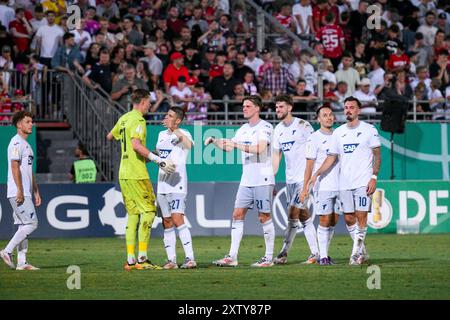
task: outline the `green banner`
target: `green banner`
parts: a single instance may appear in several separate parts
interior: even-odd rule
[[[372,209],[368,216],[369,233],[446,233],[450,232],[450,199],[449,195],[450,185],[450,181],[411,181],[380,181],[377,186],[377,190],[373,196],[372,200]]]
[[[7,183],[8,163],[7,165],[7,149],[10,141],[13,136],[17,134],[17,129],[13,126],[0,126],[0,153],[1,151],[0,160],[0,184]],[[34,127],[32,133],[27,140],[31,146],[33,150],[35,157],[35,161],[33,170],[36,171],[37,156],[36,147],[36,128]]]
[[[426,123],[407,123],[405,133],[394,135],[394,172],[395,180],[427,180],[431,179],[442,180],[449,180],[450,149],[448,135],[450,124]],[[212,145],[206,147],[202,144],[206,137],[213,136],[217,138],[232,138],[238,127],[234,126],[184,126],[190,132],[196,144],[189,155],[187,168],[189,181],[194,182],[221,181],[240,181],[242,170],[240,156],[237,151],[226,153],[213,147]],[[391,156],[390,133],[384,132],[379,129],[382,146],[382,163],[379,179],[389,180],[391,176]],[[147,145],[151,150],[155,148],[158,133],[166,128],[160,126],[148,126]],[[276,180],[285,181],[285,170],[283,159]],[[157,171],[154,165],[148,165],[152,181],[156,181]]]

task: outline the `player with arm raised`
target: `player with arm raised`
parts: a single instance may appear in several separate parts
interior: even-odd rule
[[[274,175],[278,170],[282,152],[283,152],[286,165],[286,184],[288,208],[288,223],[282,248],[280,252],[274,261],[277,264],[286,264],[288,252],[292,245],[296,235],[299,225],[299,219],[302,224],[304,229],[304,233],[310,249],[310,254],[305,263],[312,264],[318,262],[318,249],[316,231],[312,218],[304,202],[300,202],[300,194],[303,188],[303,180],[306,162],[305,151],[306,142],[314,130],[311,125],[306,121],[292,116],[293,101],[291,97],[287,95],[278,95],[275,100],[277,119],[282,121],[275,128],[274,132],[273,147],[273,161]]]
[[[340,170],[339,179],[339,195],[342,209],[345,215],[347,226],[355,227],[355,231],[349,229],[353,239],[353,247],[349,265],[361,265],[368,259],[364,244],[367,231],[367,215],[371,205],[371,197],[376,189],[377,176],[381,163],[381,157],[380,150],[381,144],[378,132],[374,126],[359,119],[361,103],[358,99],[351,96],[344,100],[344,112],[348,123],[337,128],[333,133],[326,159],[323,164],[311,178],[310,182],[313,186],[317,178],[330,169],[338,157]]]
[[[258,261],[254,263],[251,267],[273,267],[273,255],[275,235],[274,225],[271,216],[274,180],[271,156],[271,143],[273,131],[272,125],[260,118],[260,113],[263,106],[260,96],[253,95],[243,98],[243,116],[249,122],[240,127],[232,139],[215,139],[211,137],[206,139],[205,144],[213,143],[218,147],[228,152],[235,148],[241,151],[243,171],[238,191],[236,197],[232,219],[231,238],[231,245],[229,253],[222,259],[212,262],[218,266],[238,266],[237,256],[243,233],[245,215],[249,209],[256,207],[263,230],[266,248],[265,255]]]
[[[156,162],[162,170],[170,174],[175,171],[175,166],[171,160],[164,160],[150,152],[145,146],[146,138],[146,122],[142,115],[147,114],[150,106],[150,96],[148,91],[143,89],[136,89],[131,96],[133,109],[120,117],[115,126],[107,136],[108,140],[116,139],[121,141],[121,160],[119,172],[119,182],[128,216],[126,231],[127,257],[127,262],[124,267],[125,270],[141,269],[163,269],[151,263],[147,256],[147,250],[152,225],[156,212],[155,201],[155,197],[146,166],[146,159]],[[139,252],[138,261],[136,261],[135,254],[136,233],[139,224],[138,237]]]
[[[339,190],[338,178],[339,172],[339,165],[337,160],[330,169],[322,174],[313,187],[315,207],[316,212],[321,217],[317,231],[317,236],[320,258],[319,265],[330,265],[334,264],[328,254],[329,245],[334,234],[334,229],[339,217],[335,212],[335,208],[338,200]],[[310,193],[308,186],[309,181],[313,173],[317,171],[323,163],[327,156],[328,145],[333,132],[334,117],[333,110],[328,106],[321,106],[316,110],[317,119],[320,125],[320,129],[314,132],[309,138],[306,145],[306,166],[304,174],[304,186],[299,201],[304,202]]]
[[[33,266],[27,262],[26,257],[28,249],[28,237],[33,231],[37,229],[38,223],[35,206],[38,207],[41,203],[41,199],[37,184],[32,169],[34,157],[33,151],[30,145],[27,141],[28,136],[32,133],[33,122],[32,121],[32,114],[26,111],[19,111],[13,115],[12,122],[17,129],[17,133],[11,140],[8,147],[8,166],[7,197],[13,209],[14,224],[18,225],[18,229],[4,250],[0,251],[0,255],[4,262],[11,268],[15,268],[12,256],[13,251],[17,247],[18,254],[16,270],[39,270],[39,268]],[[32,198],[33,194],[35,199],[34,205]]]
[[[185,258],[184,262],[181,266],[182,269],[189,269],[196,268],[197,264],[194,257],[191,234],[189,229],[184,220],[185,209],[186,205],[187,185],[186,159],[190,150],[194,144],[191,134],[187,131],[179,128],[185,116],[184,111],[179,107],[171,107],[164,118],[163,125],[168,129],[159,133],[156,148],[161,159],[170,159],[177,163],[176,171],[169,175],[160,168],[158,176],[157,201],[162,214],[164,230],[164,243],[168,259],[163,269],[177,269],[178,267],[176,260],[176,238],[175,227],[178,231],[179,237],[184,249],[185,254]]]

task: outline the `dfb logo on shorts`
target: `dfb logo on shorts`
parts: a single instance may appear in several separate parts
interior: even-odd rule
[[[160,149],[159,152],[159,156],[164,159],[168,157],[172,150],[166,149]]]
[[[353,144],[344,144],[343,147],[344,153],[351,153],[356,149],[359,144],[360,143],[357,143]]]
[[[290,141],[288,142],[282,143],[282,150],[285,152],[291,150],[291,149],[293,146],[295,142],[296,141]]]

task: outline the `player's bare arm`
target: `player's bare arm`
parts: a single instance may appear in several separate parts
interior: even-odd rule
[[[273,150],[272,157],[272,163],[273,167],[274,175],[276,175],[279,169],[279,165],[281,160],[281,150]]]
[[[304,176],[304,180],[303,189],[300,194],[299,197],[300,197],[300,201],[303,203],[308,196],[309,194],[309,182],[311,178],[315,160],[311,159],[307,159],[306,164]]]
[[[375,192],[376,188],[377,176],[380,169],[381,163],[381,149],[382,148],[378,147],[372,149],[373,155],[373,175],[367,187],[367,195],[371,195]]]
[[[16,185],[17,189],[16,203],[19,205],[23,203],[24,201],[24,192],[22,182],[22,177],[20,169],[20,162],[16,160],[12,160],[11,163],[11,168],[14,181]]]
[[[34,192],[35,202],[35,206],[38,207],[41,205],[41,198],[40,194],[36,180],[36,178],[34,174],[32,176],[33,194]]]
[[[226,140],[226,144],[233,148],[235,148],[248,153],[256,154],[260,154],[266,151],[269,144],[266,140],[260,140],[257,145],[249,145],[241,144],[234,142],[230,140]]]
[[[212,143],[214,145],[220,149],[225,151],[228,152],[229,152],[234,149],[228,144],[225,141],[229,139],[217,139],[213,136],[211,137],[209,137],[205,139],[204,145],[206,146]]]
[[[311,178],[308,184],[308,189],[315,184],[317,177],[318,177],[324,172],[328,171],[335,162],[337,158],[337,155],[331,154],[329,155],[328,155],[326,159],[322,165],[317,171]]]
[[[114,138],[113,134],[111,133],[113,132],[109,132],[106,138],[107,138],[108,141],[112,141]]]
[[[185,148],[189,150],[191,149],[193,145],[191,140],[181,131],[183,130],[177,129],[172,132],[177,136],[177,137],[183,146]]]

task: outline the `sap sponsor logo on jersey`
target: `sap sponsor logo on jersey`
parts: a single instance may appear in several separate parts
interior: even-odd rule
[[[356,149],[359,144],[360,143],[354,143],[352,144],[344,144],[343,147],[344,153],[353,153],[355,149]]]
[[[159,152],[159,156],[164,159],[168,157],[172,150],[166,149],[160,149]]]
[[[295,142],[296,141],[289,141],[287,142],[281,143],[282,149],[284,152],[289,151],[290,151],[293,146]]]

